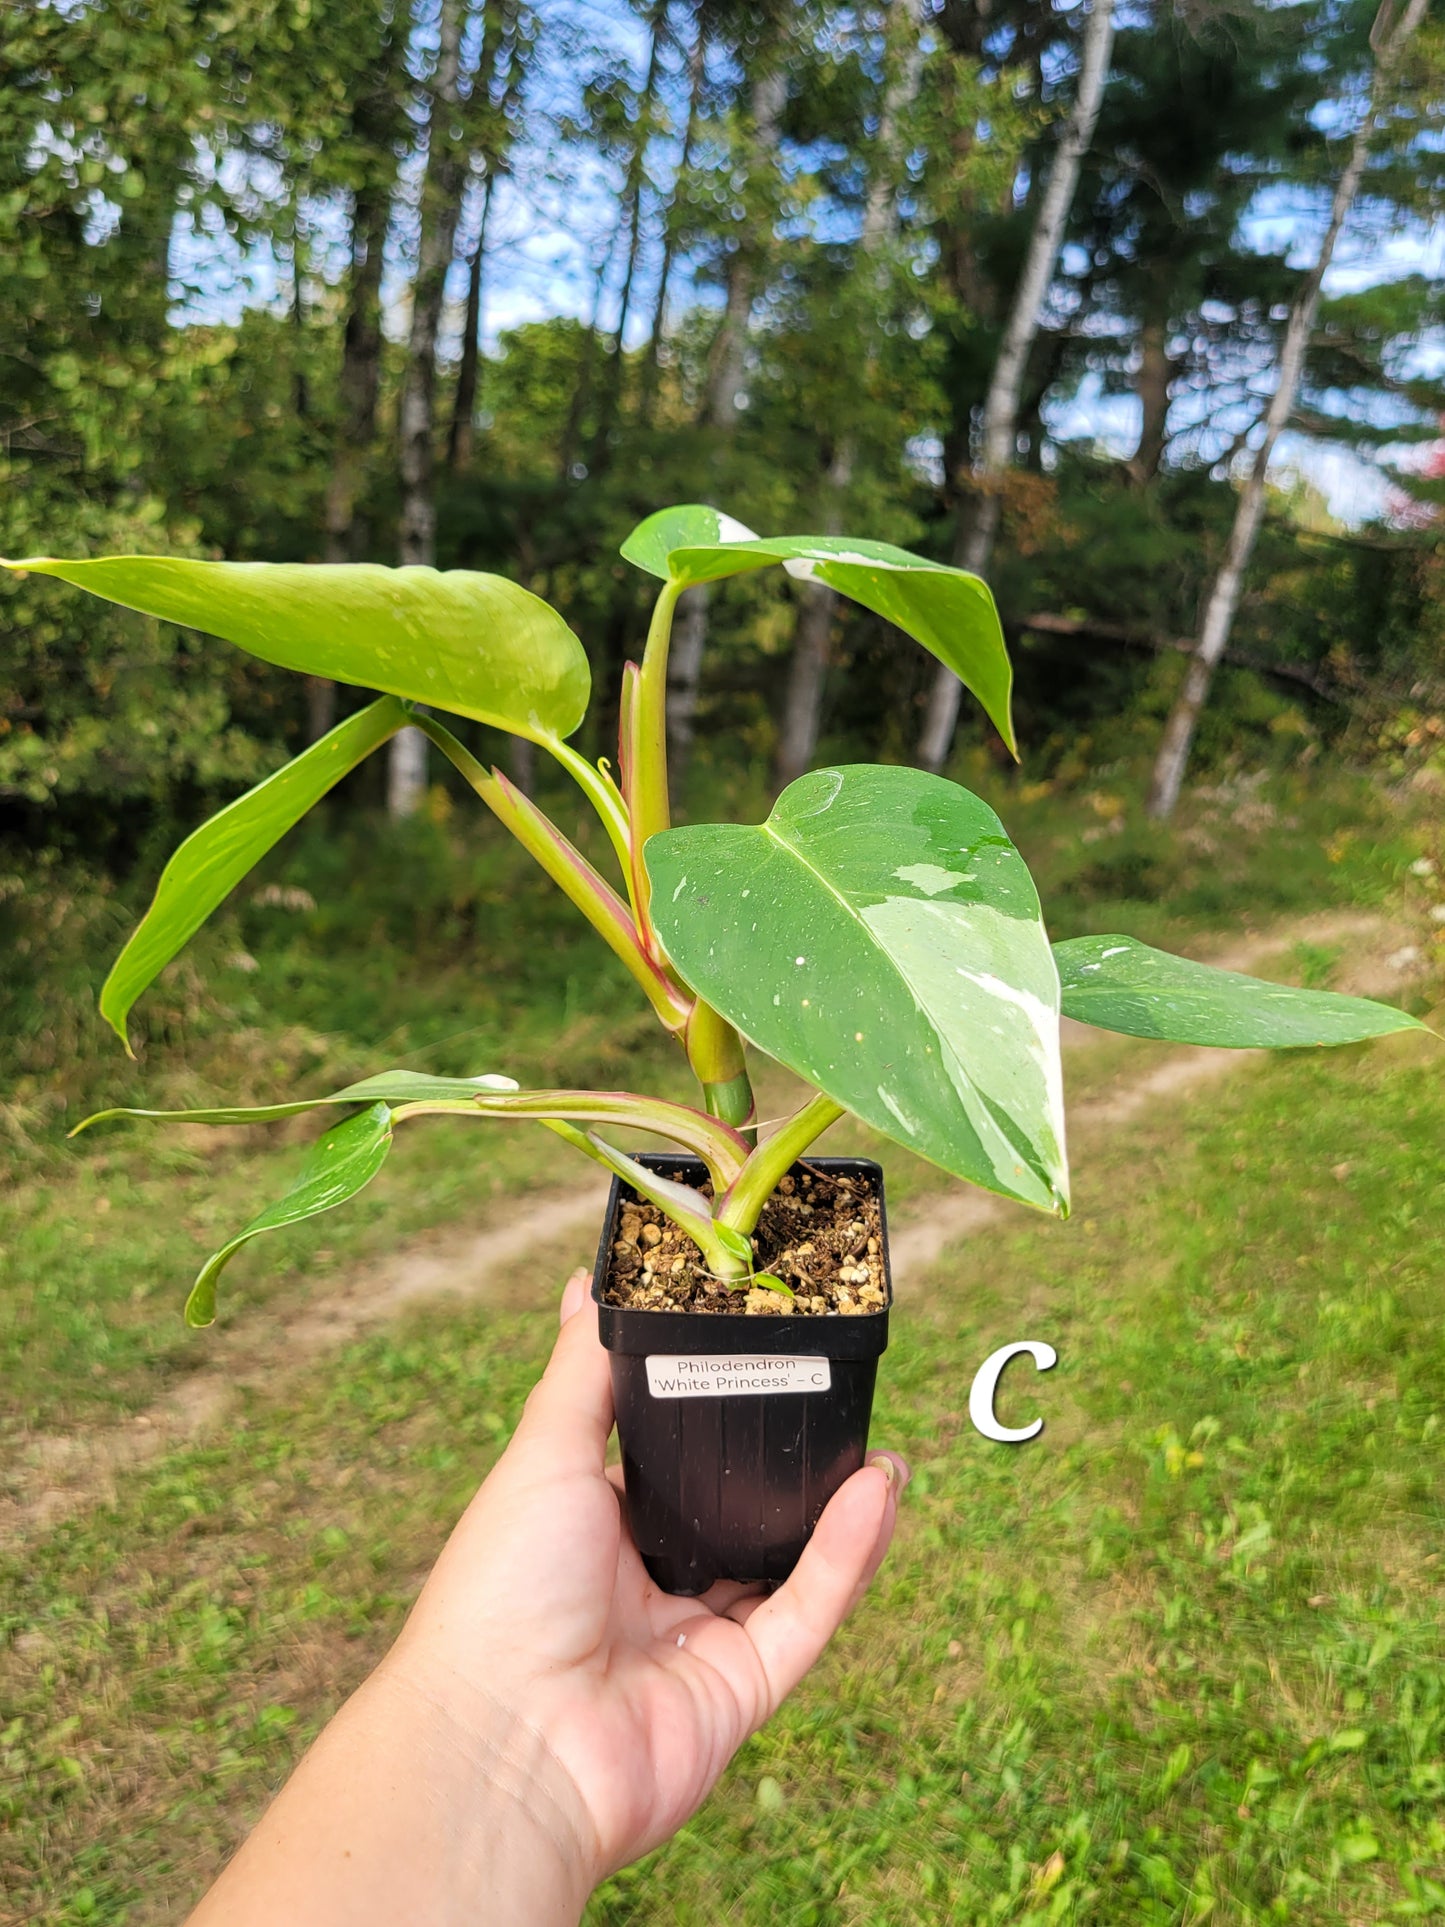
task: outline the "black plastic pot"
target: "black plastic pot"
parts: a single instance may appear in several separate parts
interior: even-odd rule
[[[648,1572],[666,1592],[697,1596],[720,1578],[777,1585],[790,1574],[829,1498],[864,1461],[878,1358],[886,1347],[892,1292],[881,1168],[868,1160],[812,1157],[810,1169],[871,1179],[880,1203],[886,1303],[880,1312],[851,1316],[709,1314],[620,1308],[601,1301],[621,1206],[636,1196],[620,1179],[613,1182],[593,1275],[602,1342],[609,1352],[630,1525]],[[700,1185],[707,1174],[699,1159],[647,1153],[637,1160],[649,1168]]]

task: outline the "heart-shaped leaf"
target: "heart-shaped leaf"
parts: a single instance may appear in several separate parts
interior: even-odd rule
[[[689,825],[653,836],[645,847],[655,928],[688,983],[753,1042],[874,1127],[959,1176],[1041,1208],[1066,1209],[1067,1191],[1058,1031],[1058,982],[1032,879],[994,812],[951,781],[909,769],[863,766],[819,770],[790,785],[762,826]]]
[[[896,625],[935,655],[972,691],[1011,750],[1017,751],[1010,710],[1012,671],[992,595],[982,579],[886,543],[824,536],[760,538],[739,522],[706,505],[685,505],[663,510],[639,524],[622,547],[623,558],[665,580],[691,586],[780,563],[792,575],[817,580]]]
[[[515,583],[487,574],[413,567],[240,563],[137,556],[75,561],[38,558],[8,563],[10,568],[54,576],[112,602],[219,636],[278,666],[391,693],[540,740],[569,736],[586,713],[591,675],[580,641],[550,606]]]
[[[153,1110],[120,1106],[89,1116],[72,1130],[71,1137],[96,1124],[122,1117],[161,1122],[179,1122],[211,1125],[260,1124],[301,1115],[318,1108],[384,1102],[393,1107],[416,1103],[463,1102],[485,1095],[517,1093],[520,1088],[514,1079],[489,1073],[473,1078],[449,1078],[402,1070],[393,1070],[376,1074],[333,1093],[260,1107],[221,1107],[178,1110]]]
[[[122,950],[101,991],[99,1009],[130,1051],[126,1018],[137,999],[241,879],[340,778],[405,724],[407,710],[396,697],[386,697],[345,720],[302,754],[212,818],[185,841],[166,865],[147,913]]]
[[[233,1255],[260,1233],[298,1223],[347,1201],[369,1183],[384,1163],[392,1142],[392,1114],[387,1104],[379,1103],[332,1126],[318,1138],[292,1188],[275,1204],[264,1211],[209,1259],[198,1275],[187,1301],[185,1315],[188,1325],[204,1326],[214,1322],[217,1277]]]
[[[1123,935],[1077,938],[1054,946],[1061,981],[1063,1013],[1081,1022],[1124,1034],[1186,1044],[1239,1048],[1292,1048],[1346,1044],[1407,1029],[1427,1028],[1406,1012],[1367,999],[1276,984],[1169,954]]]

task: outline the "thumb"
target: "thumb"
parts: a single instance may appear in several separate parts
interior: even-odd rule
[[[729,1615],[743,1622],[769,1685],[769,1714],[811,1667],[866,1590],[887,1551],[896,1521],[898,1500],[909,1473],[902,1459],[882,1452],[845,1482],[827,1505],[791,1576],[770,1597],[739,1602]]]
[[[588,1273],[578,1270],[568,1280],[561,1307],[562,1325],[546,1370],[529,1396],[508,1453],[544,1454],[551,1474],[602,1470],[614,1416],[610,1366],[598,1334],[597,1307],[585,1290]]]

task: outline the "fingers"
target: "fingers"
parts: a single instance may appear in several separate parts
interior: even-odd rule
[[[565,1284],[559,1308],[559,1323],[565,1326],[576,1313],[581,1310],[586,1299],[589,1274],[585,1267],[577,1267],[570,1275]]]
[[[870,1466],[881,1466],[886,1462],[891,1464],[897,1479],[897,1492],[895,1496],[900,1496],[911,1480],[911,1468],[906,1459],[899,1453],[885,1449],[876,1451],[869,1455],[867,1462]]]
[[[908,1466],[895,1454],[879,1453],[841,1487],[827,1506],[792,1575],[772,1596],[760,1601],[741,1601],[730,1613],[745,1626],[769,1685],[767,1716],[810,1669],[870,1583],[888,1547],[896,1520],[897,1502],[908,1476]]]
[[[561,1475],[580,1470],[601,1472],[614,1417],[609,1363],[598,1336],[597,1308],[586,1291],[587,1273],[578,1271],[569,1280],[562,1299],[562,1326],[545,1373],[530,1395],[510,1449],[516,1452],[546,1454],[548,1474]]]
[[[766,1586],[759,1582],[746,1582],[730,1580],[718,1580],[704,1593],[694,1603],[717,1615],[737,1616],[733,1609],[744,1601],[760,1601],[767,1596]]]

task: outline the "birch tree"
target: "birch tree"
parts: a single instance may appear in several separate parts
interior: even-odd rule
[[[1401,12],[1393,0],[1384,0],[1370,37],[1376,60],[1366,108],[1352,139],[1346,163],[1336,185],[1327,226],[1315,262],[1296,292],[1287,324],[1275,387],[1264,420],[1264,432],[1239,498],[1224,555],[1206,598],[1195,645],[1180,692],[1165,726],[1153,772],[1147,810],[1155,820],[1168,820],[1177,804],[1198,723],[1217,668],[1228,645],[1247,570],[1263,518],[1268,467],[1279,436],[1294,406],[1326,275],[1341,232],[1356,200],[1395,72],[1410,41],[1425,17],[1428,0],[1408,0]]]
[[[1105,87],[1114,38],[1114,0],[1093,0],[1083,39],[1080,71],[1074,101],[1060,137],[998,353],[983,412],[980,456],[974,467],[971,501],[960,504],[953,559],[957,566],[982,575],[989,565],[1001,515],[1002,485],[1015,457],[1022,390],[1029,352],[1038,333],[1048,288],[1054,274],[1083,159],[1093,135]],[[934,773],[942,769],[951,747],[963,687],[950,670],[940,667],[934,678],[918,752],[918,764]]]
[[[651,427],[667,327],[672,277],[678,251],[681,204],[685,195],[697,145],[707,64],[708,28],[703,5],[694,9],[692,45],[687,57],[687,99],[681,147],[674,175],[670,198],[663,217],[662,245],[653,305],[652,322],[644,355],[637,418],[643,428]]]
[[[882,258],[897,234],[897,196],[901,124],[917,98],[924,63],[923,34],[930,9],[926,0],[890,0],[885,19],[885,73],[859,243],[859,272],[867,294],[877,303],[884,295]],[[807,581],[803,588],[775,762],[774,785],[779,791],[810,767],[818,739],[826,674],[838,604],[838,597],[822,583]],[[858,457],[857,431],[846,427],[836,437],[825,480],[822,534],[841,535],[848,494]],[[866,384],[877,353],[876,337],[869,336],[859,383]]]
[[[467,258],[468,282],[460,359],[447,442],[446,464],[454,474],[470,467],[473,453],[479,370],[484,322],[484,288],[496,188],[508,169],[517,115],[535,34],[533,21],[527,9],[513,3],[504,12],[497,0],[490,0],[484,15],[480,59],[472,84],[471,118],[478,123],[473,139],[473,162],[478,171],[476,226]]]
[[[457,139],[462,16],[460,0],[440,0],[438,53],[431,84],[427,149],[420,194],[418,255],[404,377],[399,409],[399,474],[402,488],[397,550],[402,565],[434,566],[436,520],[433,444],[437,346],[447,275],[451,264],[465,178],[465,160]],[[388,770],[388,810],[394,819],[414,814],[426,786],[427,740],[416,728],[406,728],[391,740]]]
[[[663,55],[667,37],[668,0],[654,0],[647,16],[648,54],[643,82],[636,98],[632,130],[624,171],[619,225],[623,236],[621,285],[590,454],[589,467],[594,474],[606,466],[620,409],[626,372],[625,337],[634,302],[643,244],[646,193],[648,186],[648,152],[657,131],[658,92],[663,75]]]
[[[787,77],[775,50],[768,49],[767,63],[750,88],[748,122],[743,135],[744,193],[750,208],[747,229],[728,259],[724,313],[711,349],[701,426],[713,429],[720,440],[730,439],[746,403],[748,328],[760,281],[771,252],[782,114],[787,102]],[[709,592],[704,586],[688,591],[680,600],[668,663],[667,728],[675,769],[680,773],[690,752],[709,625]]]

